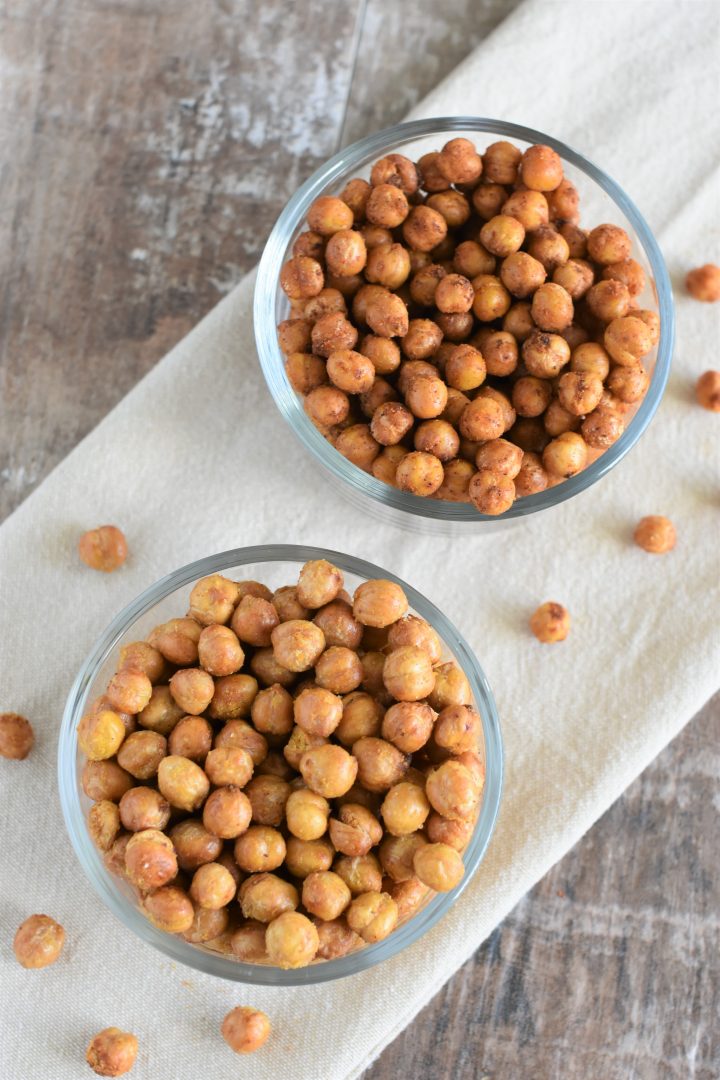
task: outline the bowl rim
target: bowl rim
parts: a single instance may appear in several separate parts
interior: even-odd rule
[[[491,687],[471,648],[449,619],[430,601],[400,577],[365,560],[333,550],[304,545],[255,545],[229,550],[188,563],[149,586],[111,621],[83,662],[70,690],[63,714],[58,744],[58,785],[62,812],[69,838],[88,880],[108,908],[133,932],[173,960],[203,972],[234,981],[259,985],[310,985],[329,981],[362,972],[404,950],[435,925],[463,892],[483,858],[497,821],[503,783],[503,746],[497,709]],[[173,592],[209,574],[260,563],[295,562],[299,564],[315,558],[327,558],[344,571],[365,579],[382,578],[396,582],[405,590],[411,608],[432,623],[467,675],[482,719],[486,761],[486,777],[481,808],[472,837],[463,855],[467,870],[461,883],[452,891],[435,895],[424,908],[384,940],[340,958],[289,971],[232,960],[155,928],[120,891],[89,834],[79,795],[77,760],[77,726],[94,679],[118,641],[138,619]]]
[[[496,523],[524,517],[561,503],[586,490],[615,467],[636,444],[654,416],[667,384],[675,337],[675,320],[672,288],[661,250],[642,214],[620,185],[589,159],[559,139],[529,127],[495,119],[472,116],[450,116],[404,122],[378,131],[338,151],[315,171],[288,200],[269,235],[258,266],[253,305],[255,339],[262,372],[276,406],[300,442],[342,484],[348,484],[354,493],[415,517],[445,522]],[[422,137],[454,131],[477,131],[550,145],[561,157],[585,173],[611,198],[631,224],[651,268],[660,321],[660,334],[655,365],[647,393],[621,437],[581,472],[544,491],[518,499],[509,510],[498,516],[483,515],[470,504],[449,502],[400,492],[353,465],[324,438],[306,415],[286,377],[283,356],[277,340],[276,309],[280,272],[290,239],[314,199],[334,183],[346,171],[367,158]]]

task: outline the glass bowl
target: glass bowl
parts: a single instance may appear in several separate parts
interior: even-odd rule
[[[250,547],[228,551],[185,565],[150,587],[112,621],[82,666],[74,682],[64,712],[59,742],[58,767],[60,801],[69,836],[82,866],[96,892],[115,915],[138,936],[174,960],[210,974],[240,982],[269,985],[305,985],[327,981],[360,972],[396,954],[422,936],[447,912],[467,885],[483,857],[495,825],[501,793],[503,770],[503,753],[498,717],[492,691],[470,647],[444,614],[420,594],[392,573],[352,556],[305,546],[280,545]],[[463,856],[466,870],[463,880],[452,892],[432,895],[425,905],[386,939],[339,958],[288,971],[267,965],[243,963],[155,928],[138,908],[137,897],[128,884],[108,871],[88,832],[86,818],[91,802],[83,792],[80,779],[84,758],[78,748],[76,728],[88,701],[102,693],[114,671],[118,647],[129,641],[145,638],[154,625],[185,613],[190,589],[196,580],[217,571],[242,579],[258,579],[274,588],[296,581],[301,567],[307,560],[326,558],[344,571],[348,591],[353,591],[364,579],[387,578],[402,585],[412,610],[433,625],[442,639],[445,660],[454,659],[467,675],[482,722],[486,775],[483,797],[475,829]]]
[[[639,440],[659,405],[668,378],[674,338],[674,315],[671,286],[660,249],[642,215],[620,186],[592,162],[550,135],[504,121],[462,116],[413,121],[385,129],[340,151],[310,177],[290,199],[271,232],[259,264],[254,299],[255,336],[263,374],[280,413],[307,450],[319,461],[339,489],[363,510],[412,530],[450,535],[496,528],[559,504],[588,489],[615,466]],[[658,311],[662,325],[658,346],[644,360],[652,378],[646,395],[620,438],[578,474],[540,493],[522,497],[500,517],[483,516],[470,504],[448,502],[404,493],[382,482],[349,462],[322,436],[304,412],[302,400],[289,384],[277,338],[277,324],[289,316],[289,302],[279,286],[280,269],[290,256],[293,243],[304,227],[308,208],[319,195],[339,193],[350,177],[368,177],[373,161],[396,149],[416,160],[423,154],[440,148],[453,135],[462,134],[477,142],[509,139],[522,148],[534,143],[549,145],[562,157],[566,176],[577,185],[581,200],[581,225],[587,229],[606,221],[623,226],[633,242],[633,255],[646,271],[647,285],[639,305]]]

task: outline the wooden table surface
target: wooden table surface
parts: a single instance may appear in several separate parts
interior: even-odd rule
[[[204,0],[24,0],[0,11],[0,235],[3,301],[0,316],[0,517],[10,512],[159,358],[223,296],[255,262],[273,220],[298,183],[340,146],[399,119],[513,8],[511,0],[344,0]],[[720,903],[717,790],[720,702],[718,695],[563,860],[545,877],[366,1074],[365,1080],[481,1080],[596,1080],[715,1080],[720,1074]]]

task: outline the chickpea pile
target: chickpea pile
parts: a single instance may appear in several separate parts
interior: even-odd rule
[[[415,163],[395,152],[374,163],[369,180],[352,178],[339,194],[316,198],[279,279],[291,305],[291,316],[277,327],[288,378],[315,426],[353,464],[407,493],[472,504],[483,514],[502,514],[518,498],[544,490],[574,475],[618,439],[647,390],[650,378],[643,361],[660,338],[658,314],[639,306],[646,278],[625,230],[605,223],[587,232],[579,227],[579,194],[563,173],[562,160],[549,146],[533,145],[524,152],[507,142],[492,143],[481,156],[470,141],[459,136]]]
[[[217,574],[198,581],[191,590],[188,614],[155,627],[146,639],[122,646],[115,675],[78,725],[78,744],[86,756],[81,785],[91,801],[88,828],[108,867],[135,886],[143,912],[158,928],[244,960],[290,968],[340,956],[386,937],[434,892],[452,890],[464,876],[462,853],[472,834],[484,784],[484,761],[480,754],[482,727],[465,674],[444,656],[439,636],[426,621],[410,613],[403,589],[389,580],[368,580],[348,596],[341,571],[324,559],[305,563],[296,584],[271,591],[257,581],[236,582]]]

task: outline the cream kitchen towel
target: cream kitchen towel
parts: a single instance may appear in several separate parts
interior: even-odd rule
[[[688,300],[680,284],[687,266],[718,259],[718,7],[714,2],[526,2],[415,111],[416,117],[459,113],[501,117],[551,132],[604,166],[638,203],[658,235],[677,289],[678,338],[673,372],[664,402],[649,431],[620,467],[588,493],[504,534],[460,540],[417,538],[377,524],[337,498],[277,415],[256,365],[251,315],[252,277],[242,282],[103,422],[0,529],[0,707],[30,715],[37,731],[37,748],[25,764],[0,761],[2,827],[0,967],[0,1074],[7,1080],[63,1080],[85,1075],[84,1046],[96,1029],[115,1024],[137,1033],[141,1047],[134,1079],[252,1076],[260,1080],[335,1080],[358,1076],[554,862],[568,850],[718,687],[720,664],[718,624],[718,457],[720,419],[693,404],[694,378],[717,361],[720,310]],[[55,782],[56,740],[64,699],[81,661],[112,615],[158,576],[187,561],[227,548],[273,541],[326,545],[368,558],[406,578],[448,613],[474,647],[495,689],[507,747],[506,789],[497,830],[484,863],[453,911],[419,943],[393,960],[353,979],[302,989],[251,989],[181,970],[141,944],[103,906],[84,878],[63,829]],[[26,972],[14,964],[10,944],[17,923],[34,911],[51,913],[68,929],[62,961],[44,972]],[[269,1044],[252,1059],[234,1058],[219,1038],[218,1025],[227,1008],[244,1002],[268,1011],[275,1029]],[[74,552],[80,531],[108,520],[128,534],[131,555],[124,569],[108,578],[83,569]],[[527,614],[548,597],[563,601],[573,614],[573,632],[561,647],[542,647],[527,634]],[[647,513],[668,513],[678,525],[678,548],[662,559],[646,555],[630,542],[635,520]]]

